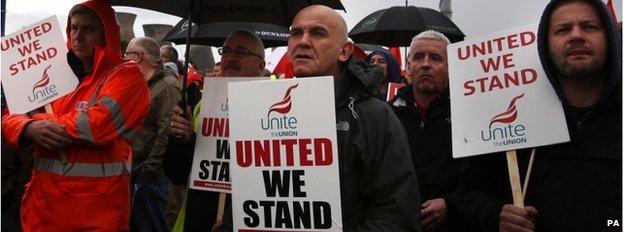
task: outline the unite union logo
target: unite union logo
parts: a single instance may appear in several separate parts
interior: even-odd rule
[[[268,109],[266,119],[260,119],[260,124],[262,129],[266,131],[269,130],[273,131],[276,130],[280,130],[277,132],[271,132],[272,137],[295,136],[297,135],[297,117],[291,117],[287,115],[291,111],[293,103],[292,100],[292,94],[299,85],[298,83],[288,87],[285,92],[283,98],[277,102],[271,105]],[[283,116],[275,116],[271,117],[271,112],[277,112],[275,113],[280,114]]]
[[[523,97],[524,97],[524,93],[522,94],[517,96],[512,99],[506,111],[497,115],[494,116],[490,121],[489,128],[491,128],[493,124],[497,122],[500,123],[507,124],[511,123],[515,121],[517,117],[517,110],[516,101]]]
[[[494,146],[500,146],[513,144],[526,143],[526,127],[521,123],[514,123],[518,117],[518,109],[517,102],[526,95],[523,93],[512,98],[507,108],[504,112],[497,114],[490,119],[488,129],[485,131],[481,131],[481,140],[487,142],[492,141]],[[498,127],[494,126],[496,124],[503,124]]]
[[[42,78],[33,85],[32,92],[32,96],[28,96],[29,102],[42,102],[51,98],[57,95],[56,88],[55,84],[50,84],[50,78],[48,72],[52,65],[48,65],[43,71]]]

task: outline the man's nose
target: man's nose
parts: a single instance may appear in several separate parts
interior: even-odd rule
[[[303,34],[298,41],[297,44],[298,47],[310,47],[312,39],[311,38],[309,35],[309,33],[303,33]]]
[[[73,34],[73,38],[74,40],[83,41],[85,37],[84,36],[84,30],[80,29],[77,29]]]
[[[423,61],[421,63],[421,68],[424,69],[429,69],[431,68],[431,64],[429,56],[425,56],[423,59]]]
[[[585,34],[581,27],[579,26],[573,26],[570,32],[569,39],[568,37],[568,42],[573,43],[583,43],[585,40]]]

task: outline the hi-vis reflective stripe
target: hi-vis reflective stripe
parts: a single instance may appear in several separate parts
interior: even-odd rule
[[[114,116],[113,120],[113,124],[115,125],[117,133],[121,135],[123,137],[131,141],[133,141],[136,136],[136,133],[130,128],[126,128],[125,124],[124,123],[125,121],[123,115],[119,106],[115,100],[109,97],[104,97],[99,101],[103,104],[106,105],[109,110],[110,114]]]
[[[136,132],[130,128],[127,128],[124,123],[124,118],[120,108],[116,101],[114,99],[105,96],[98,101],[103,105],[107,107],[111,116],[113,116],[113,125],[115,126],[116,132],[124,138],[128,140],[133,141],[136,136]],[[76,122],[78,130],[78,137],[85,140],[90,142],[95,143],[95,140],[92,133],[89,122],[89,117],[87,113],[83,111],[79,115]]]
[[[123,174],[130,174],[130,164],[123,161],[108,163],[73,163],[69,162],[64,164],[61,161],[47,158],[36,158],[34,162],[34,169],[36,170],[50,172],[62,176],[85,177],[104,177],[119,176]]]

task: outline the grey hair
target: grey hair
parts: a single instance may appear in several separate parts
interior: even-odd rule
[[[431,39],[438,40],[445,43],[445,45],[447,45],[451,44],[450,40],[443,34],[434,30],[426,30],[428,31],[424,31],[413,37],[410,47],[414,44],[416,40],[423,39]]]
[[[171,57],[172,61],[177,61],[179,58],[178,52],[177,51],[173,46],[169,45],[162,45],[161,48],[163,48],[166,52]]]
[[[261,56],[262,60],[266,59],[265,58],[265,48],[263,43],[259,37],[254,33],[246,30],[238,30],[229,35],[226,41],[230,39],[230,37],[234,36],[235,35],[239,35],[250,38],[254,41],[253,50],[254,53]],[[224,44],[225,46],[225,41]]]
[[[146,58],[150,61],[155,65],[156,65],[160,64],[161,60],[160,49],[159,45],[154,39],[147,37],[141,37],[137,38],[134,38],[130,43],[134,42],[138,48],[142,50]]]
[[[437,40],[442,42],[446,45],[447,45],[451,44],[450,40],[443,34],[434,30],[426,30],[413,37],[413,38],[410,45],[410,51],[412,50],[415,45],[416,41],[422,39],[428,39]],[[411,57],[411,53],[410,55],[407,57]]]

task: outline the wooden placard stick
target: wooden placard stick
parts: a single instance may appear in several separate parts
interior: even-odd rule
[[[530,176],[532,169],[535,153],[535,148],[532,148],[531,154],[528,166],[526,175],[525,176],[525,180],[523,186],[522,194],[523,196],[523,201],[526,194],[526,190],[527,192],[528,185],[530,178]]]
[[[219,199],[218,206],[217,216],[216,220],[217,222],[222,221],[224,213],[226,200],[226,193],[221,192],[219,195]]]
[[[60,160],[63,164],[67,163],[67,156],[65,151],[64,150],[60,150],[59,152]],[[52,114],[54,113],[52,108],[51,105],[52,104],[47,104],[44,106],[46,114],[47,113]]]
[[[520,179],[518,165],[517,161],[516,150],[511,150],[506,152],[508,169],[514,205],[521,208],[524,208],[522,189],[520,183]]]

